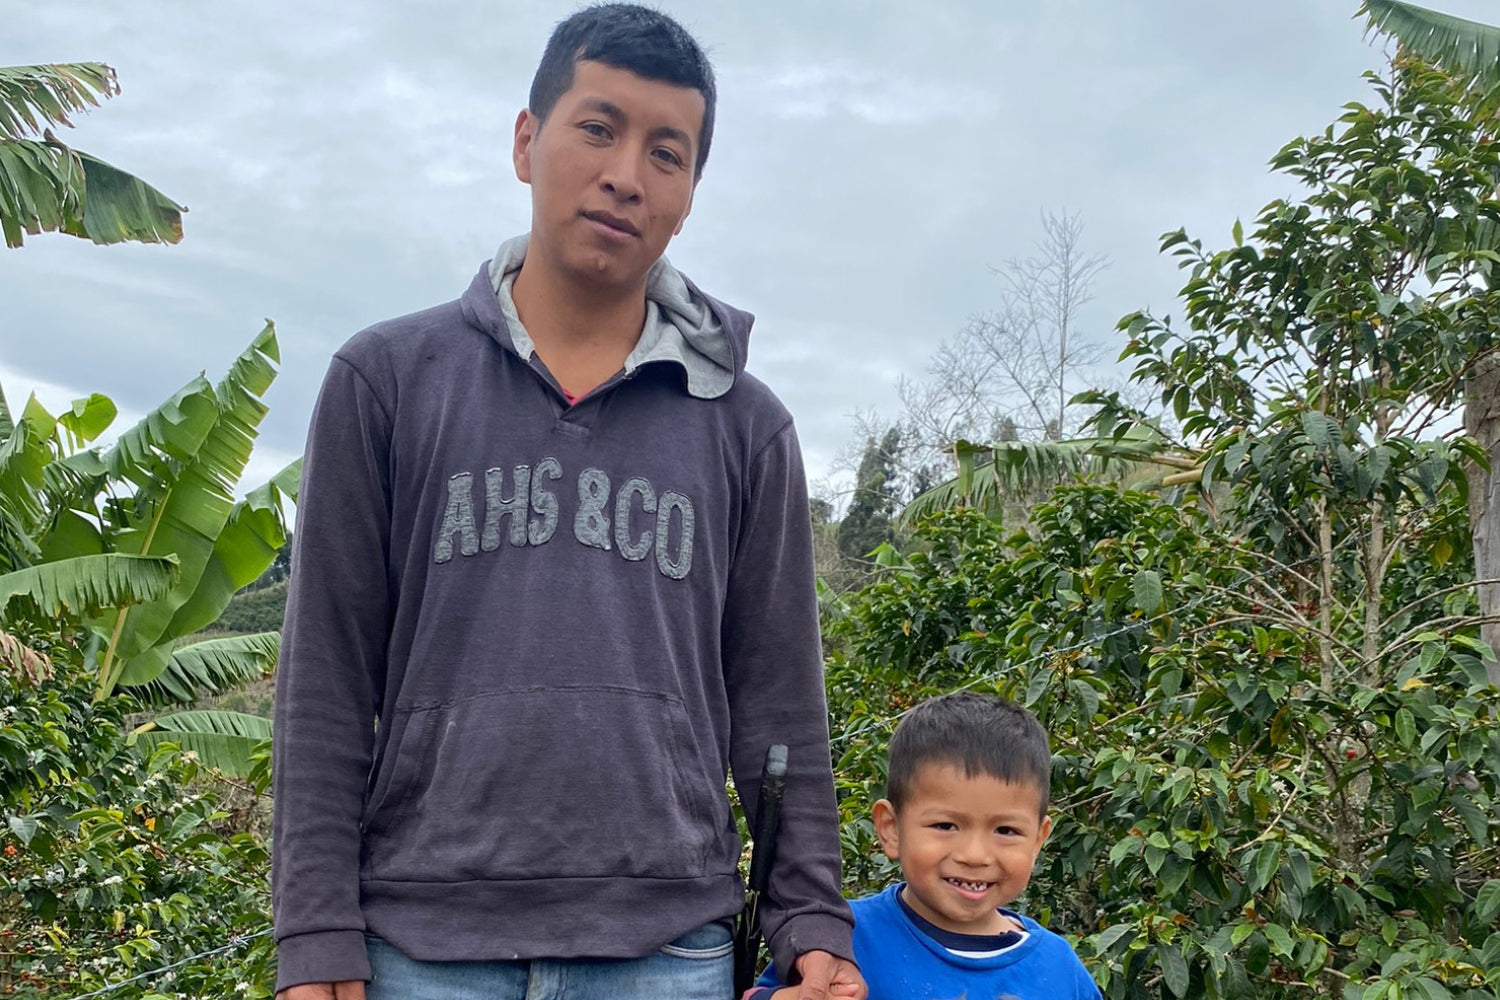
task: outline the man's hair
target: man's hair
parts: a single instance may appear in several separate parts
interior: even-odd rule
[[[930,699],[913,708],[900,723],[890,743],[887,797],[898,810],[905,803],[923,766],[948,764],[962,769],[966,777],[989,776],[1009,783],[1031,785],[1038,790],[1041,814],[1047,812],[1051,774],[1051,760],[1047,734],[1035,716],[1019,704],[997,697],[970,692],[959,692]]]
[[[560,97],[573,85],[576,62],[589,60],[632,72],[644,78],[695,89],[703,95],[705,106],[695,165],[695,177],[700,177],[711,146],[715,112],[716,88],[712,66],[701,47],[689,32],[667,14],[633,3],[604,3],[583,8],[557,25],[547,44],[532,83],[528,102],[529,110],[543,124]]]

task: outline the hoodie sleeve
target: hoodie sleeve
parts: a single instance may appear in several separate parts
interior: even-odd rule
[[[364,375],[341,356],[334,356],[312,417],[298,502],[292,569],[277,677],[274,732],[273,912],[278,954],[278,990],[302,983],[369,979],[359,884],[361,811],[372,760],[375,718],[383,688],[390,604],[387,565],[389,534],[389,413]]]
[[[774,742],[788,745],[788,768],[775,863],[766,899],[761,902],[762,927],[777,969],[795,970],[797,956],[816,949],[852,960],[852,917],[840,891],[840,840],[830,756],[812,546],[812,524],[800,451],[794,429],[789,421],[752,461],[737,547],[731,568],[722,628],[724,667],[731,712],[731,763],[737,791],[753,823],[765,751]]]

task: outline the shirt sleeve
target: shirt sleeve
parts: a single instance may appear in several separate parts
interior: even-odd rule
[[[812,527],[801,455],[794,429],[789,421],[752,462],[736,548],[731,567],[722,627],[724,667],[731,712],[731,765],[738,794],[753,827],[766,748],[778,742],[788,746],[788,767],[776,855],[768,891],[761,901],[762,928],[777,969],[794,970],[798,956],[819,949],[853,961],[851,914],[840,888],[840,840],[831,764],[812,549]]]
[[[274,728],[273,912],[278,954],[277,990],[301,983],[370,979],[359,888],[361,813],[373,755],[374,721],[383,691],[389,612],[389,412],[368,380],[345,359],[334,356],[312,416],[297,507],[291,574],[277,679]]]
[[[747,991],[742,1000],[770,1000],[775,991],[785,985],[777,975],[776,966],[774,961],[768,964],[757,979],[753,987]]]

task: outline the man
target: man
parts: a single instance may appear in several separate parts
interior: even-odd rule
[[[743,367],[751,317],[707,297],[661,257],[687,218],[711,141],[715,96],[712,68],[696,42],[670,17],[631,4],[583,9],[556,28],[514,129],[513,167],[532,192],[532,231],[503,245],[459,300],[364,330],[335,354],[311,423],[278,688],[274,891],[282,1000],[365,998],[394,998],[727,998],[732,974],[727,921],[739,907],[738,842],[723,785],[730,765],[743,801],[755,803],[762,754],[773,741],[791,747],[779,853],[763,921],[777,967],[798,970],[804,1000],[863,995],[838,882],[838,846],[811,565],[810,521],[800,457],[789,414]]]

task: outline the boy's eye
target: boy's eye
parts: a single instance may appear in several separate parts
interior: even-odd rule
[[[938,821],[929,825],[933,829],[944,831],[950,831],[958,829],[956,824],[948,821]]]
[[[1020,831],[1013,827],[1009,826],[1001,826],[996,829],[996,833],[1002,836],[1015,836],[1019,835]]]

